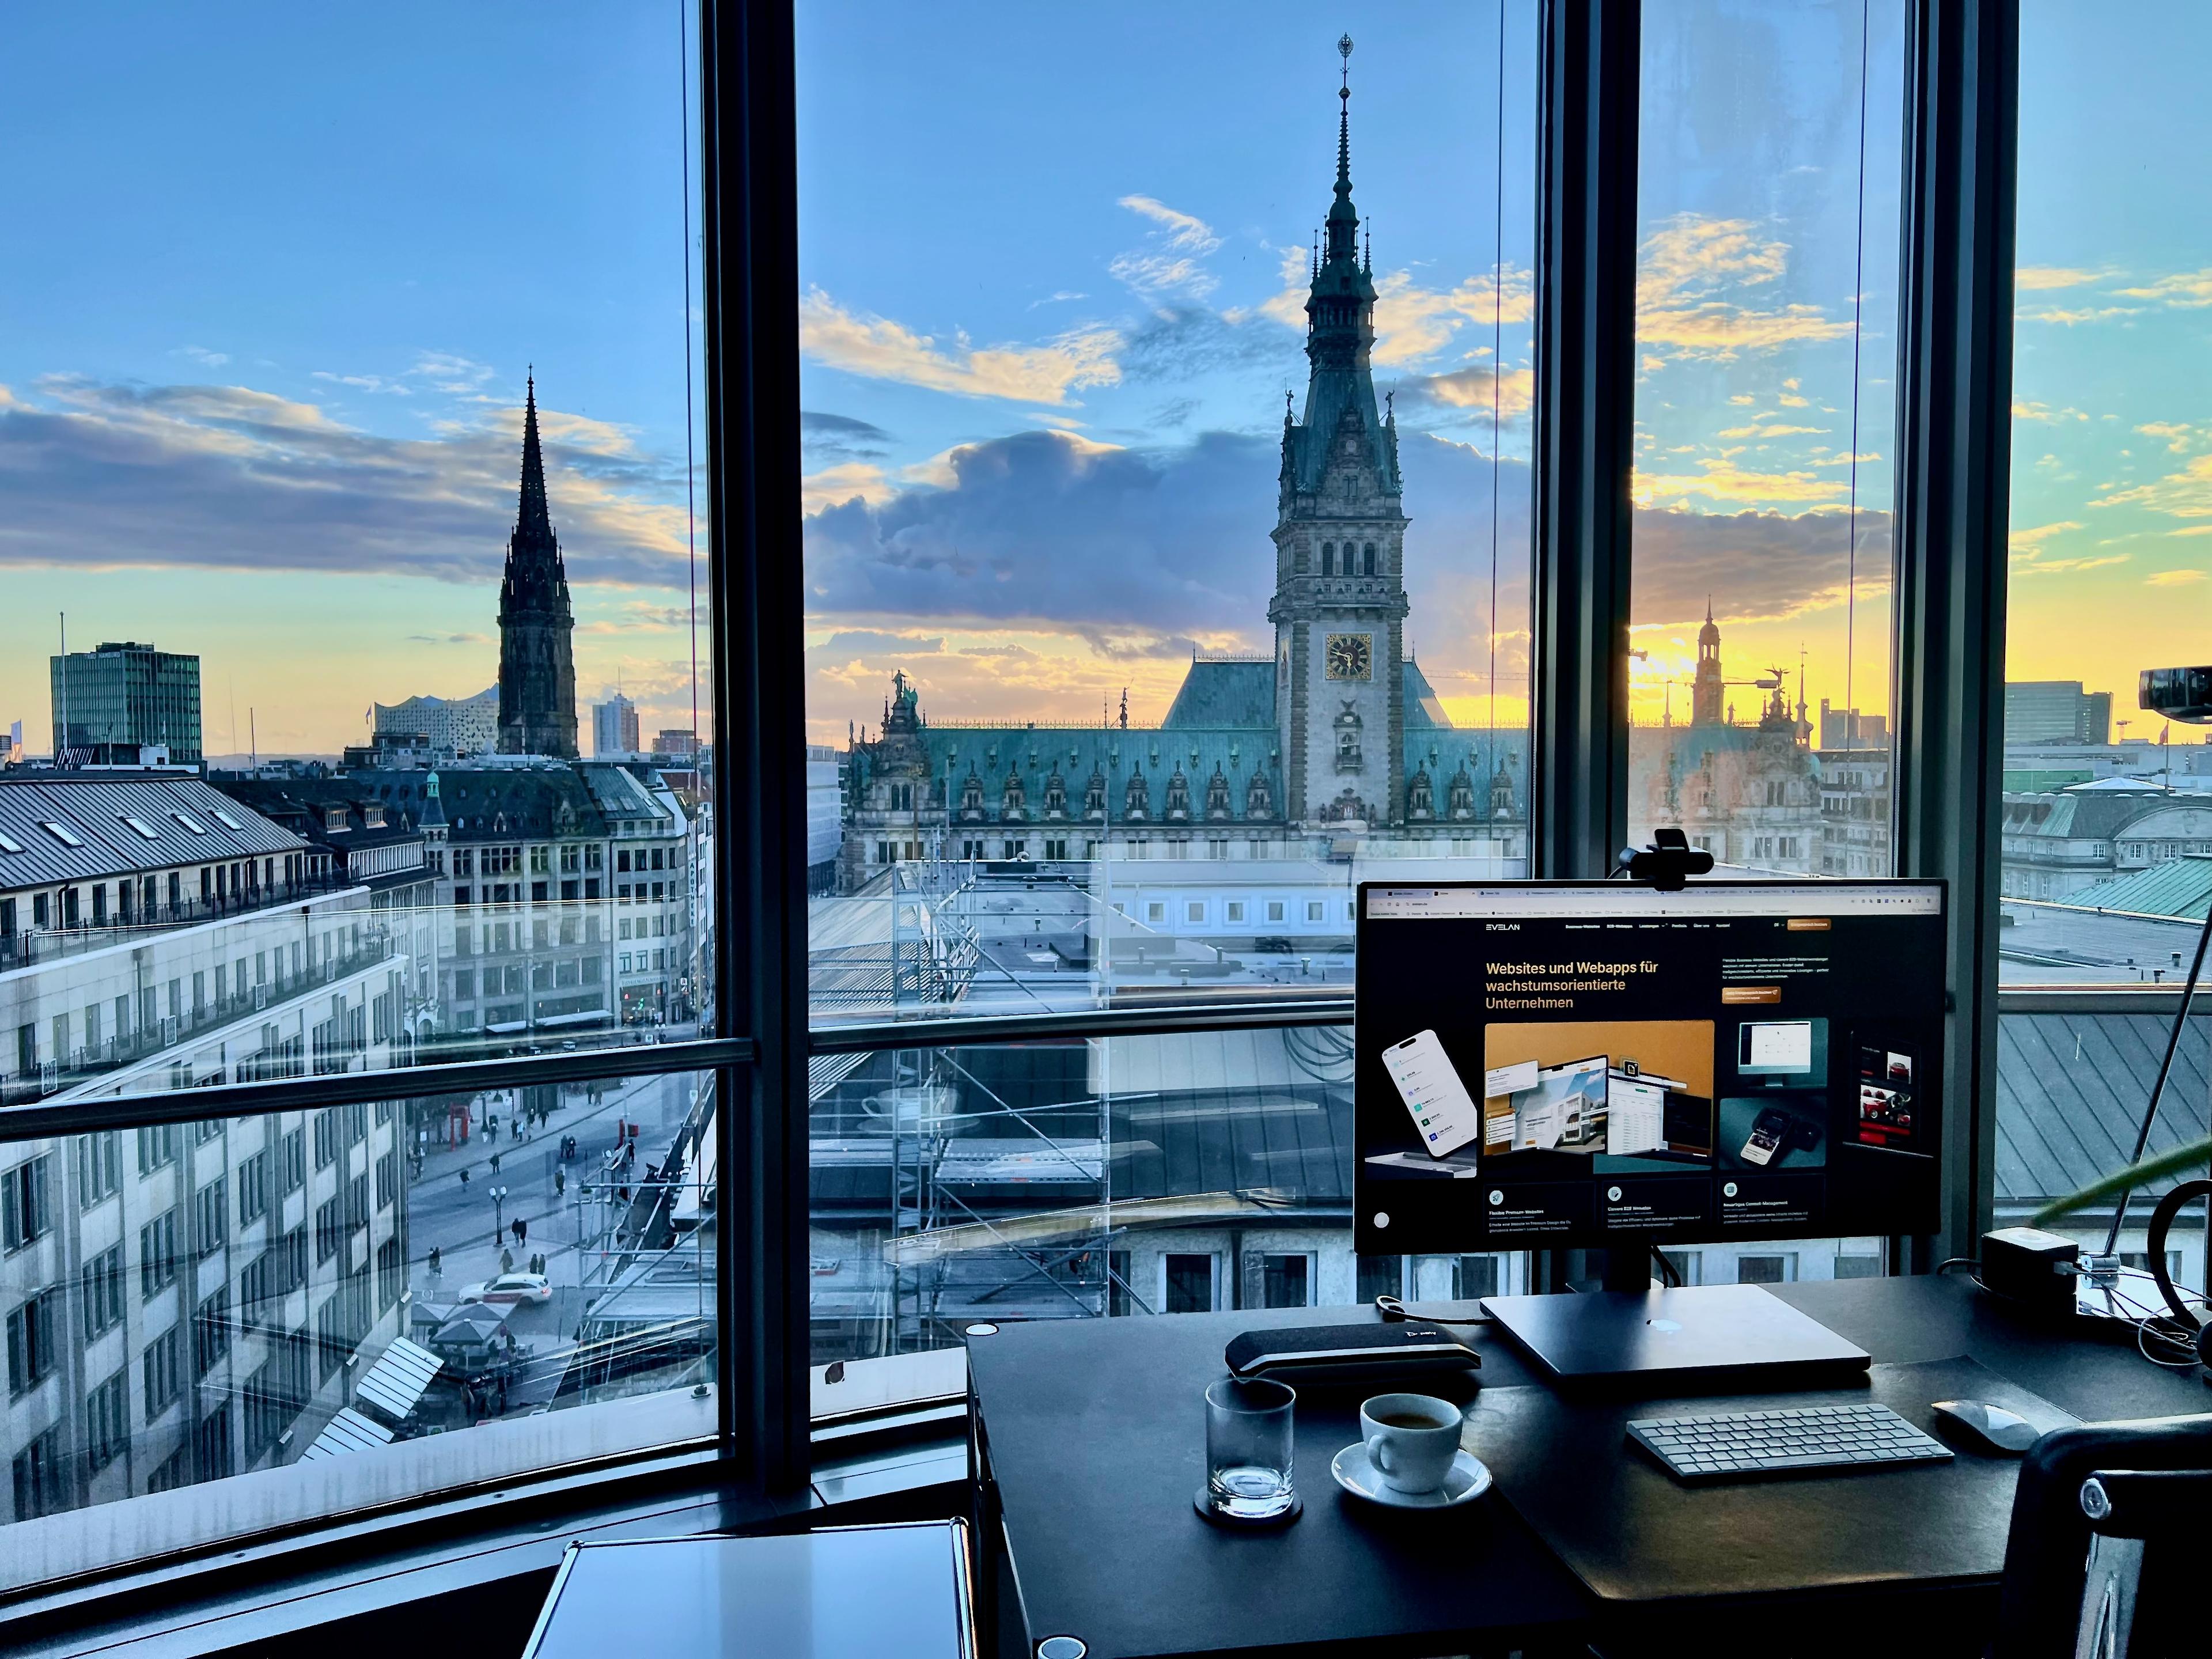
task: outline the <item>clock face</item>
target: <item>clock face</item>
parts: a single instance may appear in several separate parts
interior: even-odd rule
[[[1327,637],[1325,655],[1327,677],[1333,680],[1369,680],[1371,677],[1371,640],[1367,635],[1331,635]]]

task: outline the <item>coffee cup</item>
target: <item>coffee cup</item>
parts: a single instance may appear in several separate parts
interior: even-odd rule
[[[1391,1394],[1373,1397],[1364,1403],[1359,1415],[1367,1457],[1386,1486],[1398,1492],[1417,1495],[1435,1492],[1443,1485],[1459,1449],[1462,1422],[1462,1410],[1445,1400],[1414,1394]]]

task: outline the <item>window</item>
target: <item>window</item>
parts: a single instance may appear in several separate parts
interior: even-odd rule
[[[52,1228],[49,1173],[53,1161],[51,1153],[32,1158],[0,1174],[0,1245],[12,1252],[45,1236]]]
[[[85,1405],[87,1464],[89,1471],[96,1474],[119,1456],[128,1443],[130,1431],[127,1377],[119,1369],[96,1386],[87,1395]]]
[[[114,1244],[86,1262],[81,1270],[83,1330],[86,1341],[92,1341],[116,1327],[124,1319],[124,1273],[123,1246]]]
[[[33,1293],[9,1312],[6,1322],[9,1387],[11,1396],[20,1396],[37,1387],[55,1371],[59,1363],[61,1291],[51,1288]]]
[[[13,1459],[14,1512],[18,1518],[33,1518],[58,1511],[65,1504],[67,1490],[65,1440],[58,1425],[40,1433]]]
[[[1794,1282],[1796,1278],[1798,1257],[1796,1252],[1740,1255],[1736,1260],[1736,1282],[1740,1284],[1770,1284]]]
[[[284,1133],[279,1146],[280,1191],[288,1194],[304,1187],[307,1176],[304,1129],[293,1129]]]
[[[1637,209],[1639,221],[1628,838],[1641,846],[1657,825],[1678,825],[1743,874],[1816,874],[1822,828],[1849,823],[1864,874],[1889,873],[1888,810],[1843,775],[1888,754],[1892,467],[1905,65],[1903,6],[1895,0],[1808,0],[1778,8],[1688,0],[1646,11],[1643,32]],[[1788,98],[1765,95],[1787,77]]]
[[[174,1124],[141,1127],[137,1132],[137,1172],[142,1177],[174,1163],[178,1156],[179,1137]]]
[[[1370,1305],[1376,1296],[1385,1294],[1401,1297],[1404,1293],[1404,1259],[1397,1256],[1362,1256],[1356,1257],[1355,1303]]]
[[[1507,1292],[1504,1271],[1507,1257],[1493,1253],[1460,1256],[1454,1259],[1453,1297],[1459,1300],[1472,1300]]]
[[[1269,1309],[1310,1306],[1312,1299],[1310,1279],[1311,1258],[1304,1255],[1267,1255],[1262,1257],[1262,1293],[1260,1305]]]
[[[343,1209],[343,1196],[331,1198],[316,1206],[314,1220],[315,1236],[315,1261],[318,1266],[325,1263],[337,1255],[343,1244],[346,1229]]]
[[[269,1180],[270,1155],[266,1151],[252,1154],[241,1161],[236,1171],[238,1221],[242,1227],[261,1219],[267,1213],[270,1201]]]
[[[184,1385],[182,1326],[173,1326],[149,1341],[142,1356],[143,1395],[147,1419],[149,1424],[175,1402]]]
[[[139,1236],[142,1299],[149,1299],[175,1282],[179,1267],[178,1210],[172,1208],[141,1227]]]
[[[227,1285],[200,1303],[195,1312],[192,1339],[195,1376],[204,1376],[228,1352],[230,1342],[230,1293]]]
[[[1162,1256],[1163,1286],[1162,1310],[1168,1313],[1212,1311],[1215,1304],[1213,1289],[1214,1257],[1207,1254],[1169,1253]]]

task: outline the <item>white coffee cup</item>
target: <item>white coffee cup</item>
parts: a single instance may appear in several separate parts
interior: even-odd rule
[[[1370,1461],[1388,1486],[1404,1493],[1420,1494],[1434,1492],[1443,1486],[1460,1448],[1462,1417],[1460,1408],[1440,1398],[1406,1393],[1374,1396],[1362,1404],[1360,1416],[1364,1447]]]

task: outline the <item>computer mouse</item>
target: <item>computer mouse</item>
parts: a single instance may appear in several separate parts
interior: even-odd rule
[[[1962,1400],[1932,1402],[1931,1407],[1941,1421],[1957,1425],[1985,1449],[2010,1455],[2022,1454],[2039,1438],[2041,1432],[2025,1419],[2004,1408],[1984,1401]]]

